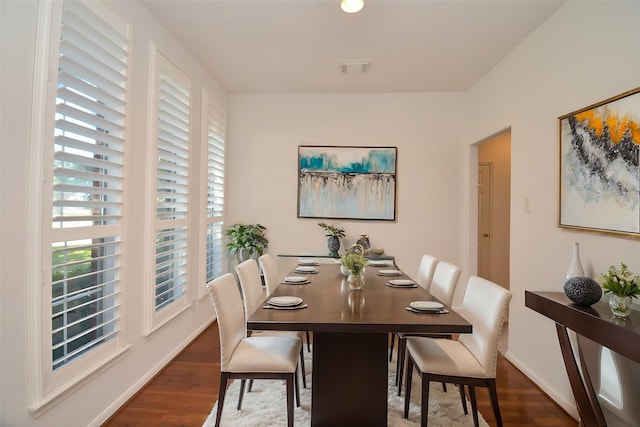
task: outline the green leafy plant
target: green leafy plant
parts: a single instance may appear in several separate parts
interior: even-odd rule
[[[229,238],[229,241],[226,246],[233,255],[241,249],[246,249],[250,251],[254,251],[259,255],[263,255],[268,246],[269,242],[265,235],[266,227],[260,224],[242,224],[235,224],[226,230],[226,234]]]
[[[367,258],[360,253],[354,252],[348,252],[340,258],[340,262],[343,266],[354,274],[358,274],[364,267],[368,262]]]
[[[338,228],[332,225],[330,225],[322,222],[317,224],[327,232],[326,236],[332,236],[340,238],[345,236],[345,230],[342,228]]]
[[[629,297],[636,298],[640,293],[640,276],[635,276],[629,271],[628,267],[625,263],[621,263],[619,269],[613,266],[611,266],[607,272],[602,275],[603,282],[600,284],[606,293],[611,293],[620,297],[631,296]]]

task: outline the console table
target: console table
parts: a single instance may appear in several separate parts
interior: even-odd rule
[[[605,298],[590,307],[583,307],[572,303],[563,292],[543,292],[525,291],[525,306],[555,321],[557,333],[563,358],[580,417],[582,425],[586,427],[599,427],[606,426],[606,422],[583,360],[580,358],[582,374],[574,357],[567,330],[569,329],[633,361],[640,363],[640,312],[633,310],[627,321],[621,321],[613,317]]]

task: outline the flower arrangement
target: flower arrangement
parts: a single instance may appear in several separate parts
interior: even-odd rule
[[[340,262],[343,266],[354,274],[359,274],[367,263],[368,262],[367,258],[360,253],[354,252],[348,252],[340,258]]]
[[[640,276],[635,276],[629,271],[628,267],[625,263],[621,263],[619,269],[613,266],[611,266],[607,272],[601,276],[603,280],[601,285],[605,292],[613,294],[619,297],[627,297],[636,298],[640,293]]]

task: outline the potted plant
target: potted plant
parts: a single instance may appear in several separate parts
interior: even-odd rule
[[[614,315],[621,317],[625,317],[630,315],[632,299],[640,295],[640,276],[635,276],[629,271],[628,267],[625,263],[621,263],[619,269],[613,266],[602,276],[603,281],[601,285],[606,294],[610,294],[609,305]]]
[[[329,251],[329,256],[334,257],[338,257],[338,252],[340,248],[340,238],[345,236],[345,231],[343,228],[339,228],[322,222],[317,224],[324,229],[328,238],[327,243]]]
[[[364,268],[368,261],[366,257],[364,256],[362,251],[351,250],[346,252],[341,258],[340,261],[341,265],[345,267],[349,271],[349,275],[347,279],[350,289],[355,290],[361,289],[364,284]]]
[[[226,234],[229,239],[227,246],[231,254],[236,254],[239,263],[251,258],[256,259],[263,254],[268,247],[269,242],[265,235],[266,227],[260,224],[245,224],[237,223],[226,230]]]

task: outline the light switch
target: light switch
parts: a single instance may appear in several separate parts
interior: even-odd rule
[[[527,212],[531,212],[533,211],[532,204],[532,200],[531,196],[525,196],[524,203],[524,211]]]

